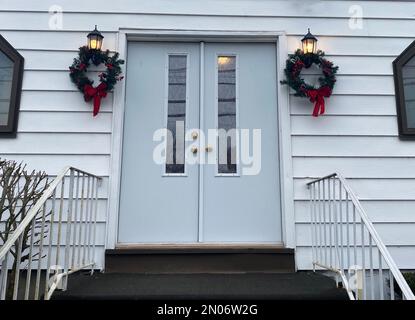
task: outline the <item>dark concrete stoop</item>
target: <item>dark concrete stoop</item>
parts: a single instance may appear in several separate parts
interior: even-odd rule
[[[74,274],[70,276],[67,292],[56,291],[52,300],[161,300],[165,299],[172,300],[232,300],[255,299],[278,300],[348,300],[346,290],[337,288],[334,279],[318,274],[303,272],[296,273],[258,273],[236,274],[142,274],[116,273],[96,273],[91,276],[87,274]]]
[[[188,249],[180,248],[164,250],[160,248],[147,249],[129,249],[107,250],[105,273],[95,273],[91,275],[84,273],[73,274],[69,277],[68,290],[64,292],[56,291],[52,299],[57,300],[114,300],[185,299],[217,299],[221,300],[250,299],[306,300],[329,300],[348,299],[345,290],[336,288],[334,280],[328,277],[318,274],[306,272],[295,272],[294,251],[290,249],[276,248],[218,248]]]

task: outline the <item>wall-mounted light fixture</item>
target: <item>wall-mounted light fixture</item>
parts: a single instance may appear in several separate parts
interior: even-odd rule
[[[302,49],[304,53],[305,54],[309,54],[316,53],[317,51],[317,38],[313,35],[311,33],[309,28],[308,27],[308,32],[301,41],[302,43]]]
[[[104,36],[97,30],[97,25],[95,25],[95,29],[92,31],[87,35],[88,43],[88,48],[91,50],[95,50],[99,51],[101,50]]]

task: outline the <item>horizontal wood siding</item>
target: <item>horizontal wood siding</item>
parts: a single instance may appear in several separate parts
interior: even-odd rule
[[[310,179],[335,171],[340,171],[348,178],[400,267],[415,269],[415,238],[412,231],[415,226],[415,142],[398,140],[392,68],[392,62],[413,40],[415,3],[390,1],[269,1],[206,0],[202,2],[190,0],[112,1],[86,2],[82,0],[63,1],[57,0],[5,1],[0,7],[0,32],[26,58],[20,118],[17,139],[0,139],[0,156],[28,162],[31,167],[45,170],[54,176],[64,165],[70,164],[103,176],[104,182],[100,192],[99,250],[104,251],[106,208],[107,204],[112,122],[112,94],[103,100],[102,111],[96,118],[92,118],[90,105],[86,104],[69,80],[67,69],[80,46],[86,41],[85,35],[96,23],[104,33],[104,47],[116,51],[118,28],[268,31],[286,31],[289,51],[295,51],[308,26],[319,39],[319,45],[340,68],[337,85],[332,96],[327,102],[327,115],[317,119],[310,116],[312,105],[305,99],[290,96],[292,143],[297,251],[297,264],[300,269],[310,269],[310,234],[306,184]],[[49,30],[50,5],[60,5],[64,12],[62,30]],[[364,17],[362,30],[349,28],[350,7],[360,4]]]

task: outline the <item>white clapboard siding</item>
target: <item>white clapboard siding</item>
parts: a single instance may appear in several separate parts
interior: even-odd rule
[[[323,36],[318,38],[318,46],[323,49],[327,54],[345,56],[369,56],[367,57],[390,56],[395,57],[401,53],[413,40],[413,37],[405,38],[392,38],[364,36],[356,36],[358,34],[347,37]],[[300,45],[301,37],[288,37],[288,44],[289,50],[296,50]]]
[[[59,154],[84,155],[91,154],[101,154],[106,155],[110,154],[110,148],[111,138],[110,134],[78,133],[24,133],[20,132],[15,139],[3,139],[1,142],[0,151],[0,156],[4,156],[10,158],[15,156],[13,155],[44,154],[50,155]]]
[[[320,156],[331,157],[353,157],[357,158],[362,157],[415,157],[415,152],[414,143],[410,141],[406,141],[400,140],[396,137],[363,136],[294,136],[292,139],[292,152],[294,156],[311,156],[316,157]]]
[[[42,170],[51,175],[57,175],[67,164],[71,164],[73,166],[100,176],[108,176],[109,160],[110,160],[109,155],[92,155],[74,154],[54,155],[52,156],[48,154],[44,155],[38,154],[29,155],[25,154],[23,155],[12,155],[13,160],[20,162],[23,161],[28,165],[28,169],[35,170]]]
[[[23,90],[33,90],[64,91],[69,91],[78,90],[74,84],[70,81],[68,81],[69,78],[68,71],[26,71],[22,86]],[[90,80],[98,80],[98,72],[94,72],[89,74]]]
[[[19,50],[25,60],[25,70],[55,71],[63,71],[67,72],[74,59],[77,55],[77,50],[69,51],[54,51],[52,50],[48,51],[44,50],[40,51],[32,50]],[[97,67],[91,64],[88,70],[96,69],[101,70],[105,70],[105,66],[101,65]]]
[[[387,243],[400,268],[414,269],[415,240],[409,230],[415,227],[415,169],[412,163],[415,157],[415,142],[398,140],[392,61],[413,41],[413,29],[415,10],[415,2],[375,1],[269,1],[207,0],[202,2],[190,0],[160,0],[146,1],[126,0],[119,2],[106,0],[97,2],[52,0],[15,0],[2,2],[0,10],[0,33],[26,58],[18,136],[14,139],[2,139],[0,143],[0,157],[28,161],[29,165],[57,173],[61,165],[75,165],[105,177],[100,192],[100,221],[105,221],[104,208],[107,204],[111,142],[113,94],[102,100],[102,111],[96,118],[92,118],[92,104],[83,102],[83,97],[69,80],[67,70],[77,52],[77,48],[85,44],[87,34],[96,23],[104,35],[104,49],[117,50],[117,33],[120,28],[157,29],[269,31],[285,31],[288,49],[291,53],[301,45],[301,38],[309,27],[319,40],[318,45],[340,69],[334,94],[327,102],[326,116],[317,118],[310,117],[313,106],[308,100],[290,95],[295,211],[297,226],[297,262],[299,270],[311,268],[311,256],[307,206],[308,192],[305,184],[313,178],[339,170],[346,176]],[[61,6],[64,12],[62,29],[49,29],[50,6]],[[360,7],[364,18],[362,29],[349,27],[350,18]],[[102,239],[96,256],[103,259],[105,230],[102,222]]]
[[[408,201],[393,201],[371,200],[361,201],[362,206],[364,207],[371,221],[377,224],[384,223],[399,223],[403,224],[408,223],[415,223],[415,199]],[[311,221],[310,212],[310,205],[308,200],[300,201],[299,199],[295,204],[296,221],[299,223],[308,223]]]
[[[394,260],[401,269],[413,269],[413,262],[411,258],[413,255],[413,246],[388,246],[388,249]],[[304,247],[298,246],[296,250],[296,262],[297,266],[300,270],[303,269],[312,269],[311,260],[312,262],[312,250],[308,247]]]
[[[74,53],[73,57],[76,57],[77,49],[81,46],[86,45],[86,32],[81,32],[67,31],[61,30],[33,31],[33,27],[28,29],[19,31],[14,30],[0,31],[1,35],[17,49],[41,50],[70,51]],[[116,33],[104,33],[105,40],[103,48],[114,50],[116,43]],[[70,65],[72,62],[72,58],[69,62]]]
[[[91,103],[85,103],[83,96],[79,91],[52,91],[26,90],[22,92],[20,110],[43,111],[87,111],[92,113],[92,107]],[[106,98],[101,100],[101,111],[107,112],[112,110],[113,94],[109,93]],[[68,79],[64,80],[68,82]]]
[[[320,117],[316,118],[311,116],[301,116],[293,115],[291,120],[292,126],[292,133],[296,135],[346,135],[357,136],[361,135],[376,136],[398,136],[398,126],[395,116],[344,116]],[[334,106],[329,106],[333,108]]]
[[[105,113],[101,113],[94,117],[90,113],[78,112],[45,112],[30,111],[26,112],[22,112],[19,117],[19,123],[18,128],[19,132],[79,132],[102,133],[111,133],[111,126],[112,114]]]
[[[219,26],[223,30],[284,30],[291,35],[300,35],[304,33],[304,25],[312,26],[315,34],[322,35],[357,36],[387,36],[412,37],[412,19],[391,19],[375,18],[365,20],[365,28],[350,28],[349,23],[350,18],[346,17],[335,19],[308,17],[291,17],[269,16],[262,17],[254,16],[236,16],[231,19],[227,16],[211,16],[183,15],[177,14],[169,15],[168,19],[163,15],[151,14],[135,16],[135,15],[122,13],[110,16],[104,13],[96,12],[94,16],[94,23],[99,24],[102,31],[117,31],[119,26],[128,26],[132,28],[152,28],[155,24],[162,29],[181,28],[198,29],[202,23],[206,29],[214,30]],[[0,12],[0,30],[27,30],[31,28],[35,30],[48,30],[50,16],[48,12],[33,12],[12,11],[8,12]],[[68,30],[85,31],[91,28],[91,13],[65,14],[63,29]]]
[[[384,223],[380,224],[375,224],[376,229],[386,246],[415,246],[415,235],[414,231],[415,224],[411,223],[400,224],[400,223]],[[311,224],[297,223],[296,229],[297,245],[304,247],[310,245],[311,231]],[[361,244],[361,237],[359,234],[357,237],[357,245]],[[344,232],[344,239],[345,241],[346,232]],[[366,242],[367,240],[367,234],[366,236]]]
[[[376,178],[380,176],[387,178],[408,178],[415,179],[415,158],[383,158],[379,157],[367,158],[338,158],[332,157],[328,158],[316,157],[311,158],[307,157],[293,157],[293,166],[296,178],[301,178],[313,176],[323,176],[330,172],[341,171],[343,175],[349,178]],[[342,167],[338,167],[340,163]]]
[[[390,57],[386,57],[362,56],[339,56],[327,54],[326,58],[332,61],[335,65],[342,66],[338,70],[338,74],[353,75],[393,75],[393,70],[392,63],[395,58],[394,56]]]
[[[340,94],[344,95],[347,94],[354,95],[359,94],[366,95],[364,94],[381,95],[394,95],[394,84],[392,76],[366,76],[362,75],[358,76],[353,76],[337,75],[337,81],[336,86],[333,91],[333,94]]]
[[[255,16],[268,16],[273,13],[282,16],[291,16],[296,17],[301,16],[324,17],[349,17],[351,6],[356,5],[356,1],[338,1],[334,2],[326,1],[307,1],[299,0],[287,1],[281,0],[277,1],[257,0],[253,2],[243,2],[243,5],[235,5],[235,1],[229,0],[221,0],[219,6],[217,1],[205,1],[203,6],[193,0],[164,0],[142,1],[138,6],[136,0],[125,0],[118,3],[104,1],[100,1],[99,11],[114,14],[122,12],[129,13],[155,13],[191,15],[203,14],[204,15],[225,15],[229,16],[238,15],[246,16],[250,15]],[[2,6],[2,10],[7,11],[32,11],[47,12],[51,6],[60,5],[64,8],[65,12],[97,12],[96,1],[86,2],[79,0],[73,0],[69,2],[61,0],[39,0],[35,3],[28,3],[24,0],[15,0],[11,3],[6,3]],[[398,5],[388,2],[382,2],[380,6],[378,2],[360,1],[358,5],[363,9],[364,17],[372,18],[375,17],[398,18],[412,18],[415,11],[415,7],[413,3],[405,3]]]
[[[326,102],[326,116],[329,115],[396,115],[396,106],[395,97],[391,95],[387,96],[379,95],[380,96],[368,95],[335,95],[325,100]],[[313,105],[306,99],[291,95],[291,114],[296,115],[309,115],[312,113]]]
[[[70,51],[47,51],[25,50],[20,50],[21,55],[25,58],[25,70],[63,70],[67,71],[77,53],[76,50]]]
[[[415,179],[387,179],[383,178],[367,179],[349,179],[350,184],[358,197],[365,200],[368,199],[374,199],[378,200],[382,199],[393,200],[411,200],[415,199]],[[294,179],[294,185],[295,191],[294,193],[295,199],[302,200],[309,199],[309,191],[306,186],[306,184],[310,179],[298,179]],[[329,173],[333,171],[328,171]]]

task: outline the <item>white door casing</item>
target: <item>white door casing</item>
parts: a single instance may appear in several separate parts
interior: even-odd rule
[[[277,187],[281,187],[283,213],[282,220],[282,235],[285,246],[290,247],[295,247],[294,236],[293,205],[291,163],[290,157],[291,147],[289,139],[290,135],[290,131],[288,105],[288,92],[281,89],[278,83],[275,92],[278,92],[279,118],[274,119],[276,123],[279,122],[279,150],[281,181]],[[284,34],[280,33],[265,32],[261,33],[255,32],[250,33],[230,32],[165,31],[143,30],[124,30],[120,32],[119,43],[119,50],[122,57],[127,58],[126,54],[127,40],[163,40],[179,41],[192,35],[199,40],[203,40],[207,43],[216,40],[223,41],[229,38],[231,42],[265,42],[277,44],[277,50],[279,55],[286,53],[286,40]],[[118,211],[118,198],[120,186],[120,161],[122,136],[120,132],[123,125],[123,119],[125,92],[125,87],[121,85],[115,89],[114,113],[113,150],[111,162],[110,191],[110,198],[107,229],[107,248],[114,248],[116,243]],[[282,69],[285,59],[275,59],[277,80],[281,77]],[[158,37],[154,38],[154,33],[158,33]],[[290,212],[287,216],[287,208]]]

